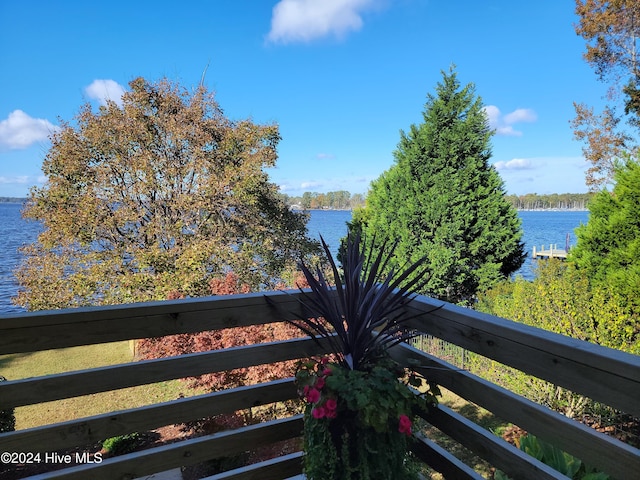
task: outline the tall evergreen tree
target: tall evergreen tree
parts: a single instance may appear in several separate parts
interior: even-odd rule
[[[355,214],[352,228],[363,232],[367,237],[383,235],[398,241],[395,259],[398,265],[425,257],[430,271],[429,279],[423,289],[423,293],[456,302],[469,302],[479,289],[487,288],[519,268],[524,260],[522,233],[517,213],[505,199],[503,183],[498,173],[488,162],[491,156],[490,140],[492,133],[481,101],[471,83],[462,88],[452,68],[449,73],[443,72],[443,81],[436,86],[436,95],[428,95],[423,115],[424,123],[412,125],[408,133],[403,132],[395,155],[395,164],[372,183],[365,208]]]

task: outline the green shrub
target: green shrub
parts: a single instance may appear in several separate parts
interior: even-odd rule
[[[520,277],[513,281],[506,281],[480,295],[476,307],[479,310],[550,331],[634,354],[640,354],[640,331],[637,327],[640,323],[640,313],[632,308],[630,303],[623,293],[612,287],[592,284],[582,271],[577,270],[571,263],[550,260],[537,262],[536,277],[531,283]]]
[[[640,354],[640,312],[633,311],[621,293],[601,285],[593,286],[583,273],[579,271],[570,263],[557,260],[537,262],[536,277],[533,281],[527,281],[520,277],[512,281],[503,282],[479,296],[476,308],[481,311],[578,339],[635,354]],[[510,390],[572,418],[587,414],[597,407],[593,401],[560,387],[474,354],[469,354],[469,359],[471,371]]]
[[[14,409],[10,408],[11,409],[0,410],[0,433],[6,432],[10,432],[15,430],[15,422],[16,422],[15,418]],[[4,377],[0,376],[0,382],[8,380]]]
[[[139,433],[136,432],[128,434],[109,438],[102,442],[103,449],[107,451],[112,456],[122,455],[133,452],[138,447],[142,444],[142,439]]]

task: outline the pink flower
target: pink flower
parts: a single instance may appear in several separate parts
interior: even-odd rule
[[[335,411],[337,408],[337,402],[334,398],[331,398],[327,399],[324,406],[325,406],[326,410],[331,411]]]
[[[325,368],[322,373],[323,376],[328,376],[332,375],[332,373],[331,369],[327,368]]]
[[[305,385],[303,389],[303,395],[306,397],[308,394],[310,387],[309,385]]]
[[[325,409],[325,414],[326,418],[332,419],[337,417],[337,411],[335,410],[331,410]]]
[[[323,357],[320,362],[322,366],[323,365],[326,365],[329,361],[328,357]]]
[[[310,403],[315,403],[319,401],[321,396],[320,392],[316,389],[315,388],[311,388],[308,392],[306,396],[307,401]]]
[[[408,416],[407,416],[403,414],[399,416],[399,424],[398,431],[409,436],[411,435],[411,429],[412,423]]]
[[[320,419],[324,418],[326,413],[324,408],[322,407],[317,407],[312,410],[312,416],[316,419]]]
[[[320,390],[324,387],[325,383],[325,379],[321,377],[317,379],[315,385],[314,385],[316,389]]]

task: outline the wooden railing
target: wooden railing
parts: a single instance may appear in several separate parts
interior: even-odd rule
[[[640,417],[640,358],[448,304],[434,311],[442,303],[419,295],[409,307],[416,316],[412,323],[414,328],[634,415]],[[269,323],[281,320],[268,305],[263,293],[107,307],[33,313],[0,318],[0,355],[44,350]],[[392,351],[395,357],[447,389],[534,434],[619,479],[635,478],[640,469],[640,451],[410,346],[401,344]],[[306,338],[123,364],[49,376],[0,382],[0,410],[133,386],[321,354],[325,350]],[[296,398],[296,390],[292,378],[257,385],[238,388],[7,433],[0,434],[0,452],[51,452],[91,444],[111,437],[182,423],[200,418]],[[38,475],[37,478],[92,479],[130,479],[237,453],[301,435],[302,417],[293,416],[113,457],[96,464],[80,464]],[[429,423],[515,479],[566,478],[443,405],[422,414]],[[210,477],[217,479],[285,479],[301,473],[301,453],[295,453]],[[476,472],[429,439],[418,434],[413,448],[418,457],[447,478],[481,478]],[[290,311],[298,311],[297,294],[267,293],[271,301]]]

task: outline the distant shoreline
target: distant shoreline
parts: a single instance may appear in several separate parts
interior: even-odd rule
[[[517,211],[547,211],[545,212],[552,211],[561,211],[582,212],[587,212],[590,210],[586,208],[539,208],[537,209],[517,209]]]
[[[574,212],[583,211],[588,211],[587,207],[583,209],[577,208],[539,208],[535,209],[515,209],[518,211],[576,211]],[[27,202],[29,198],[11,197],[0,197],[0,204],[23,204]],[[307,209],[307,211],[353,211],[353,208],[345,208],[341,209],[337,208],[317,208],[313,209]],[[298,205],[291,206],[290,204],[289,208],[293,210],[300,211],[304,211],[304,208],[292,208],[295,207],[301,207]]]
[[[554,211],[561,212],[565,211],[570,212],[586,212],[590,211],[586,208],[582,209],[578,208],[539,208],[535,209],[515,209],[518,211],[526,211],[531,212],[536,211],[547,212]],[[353,209],[347,209],[325,208],[306,209],[300,208],[292,208],[292,210],[299,211],[353,211]]]

